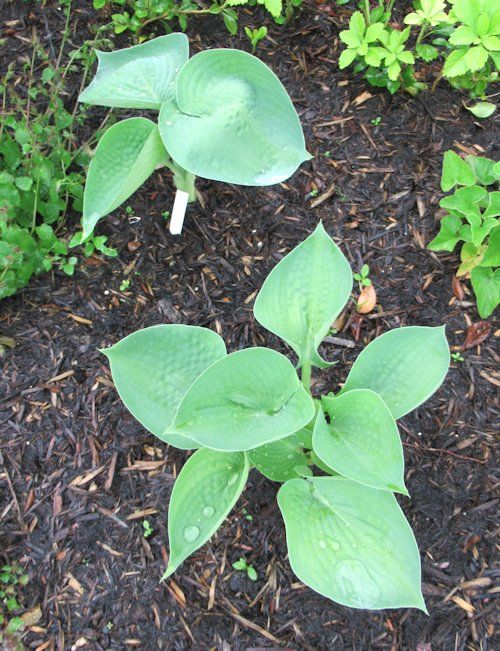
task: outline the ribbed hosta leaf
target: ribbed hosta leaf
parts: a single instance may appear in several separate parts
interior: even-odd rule
[[[378,394],[389,408],[394,418],[398,419],[411,411],[427,400],[437,389],[443,381],[449,368],[450,354],[444,327],[407,326],[395,329],[387,332],[373,340],[359,355],[352,367],[341,393],[344,394],[352,389],[369,389]]]
[[[248,460],[244,452],[221,452],[205,449],[201,449],[194,453],[183,467],[174,485],[169,505],[168,526],[170,554],[168,566],[163,578],[167,578],[191,554],[209,540],[224,520],[244,489],[249,471]]]
[[[85,187],[82,218],[83,238],[88,237],[100,219],[111,212],[129,198],[153,172],[157,166],[168,160],[168,154],[160,138],[157,125],[145,118],[136,117],[124,120],[114,125],[103,135],[98,144],[89,168]]]
[[[99,66],[93,81],[80,95],[79,102],[112,107],[129,108],[160,109],[161,105],[174,97],[176,76],[189,57],[189,46],[187,37],[182,33],[173,33],[153,39],[143,44],[111,52],[97,51]]]
[[[250,348],[233,353],[221,359],[206,370],[194,383],[181,401],[174,422],[166,434],[175,433],[189,437],[202,446],[226,451],[249,450],[290,435],[305,426],[314,417],[314,405],[311,397],[301,385],[294,368],[287,358],[275,351],[264,348]]]
[[[290,563],[294,572],[300,580],[321,594],[341,604],[352,607],[374,609],[409,607],[425,609],[420,587],[420,558],[414,535],[392,493],[371,488],[342,477],[316,477],[308,480],[292,479],[281,486],[278,495],[278,503],[284,519]]]
[[[352,290],[352,274],[349,263],[319,222],[314,232],[279,262],[266,279],[256,299],[254,309],[255,318],[266,328],[279,336],[291,346],[299,356],[299,365],[310,358],[316,366],[323,367],[327,365],[317,352],[318,347],[346,303]]]
[[[204,178],[243,185],[260,186],[278,183],[290,177],[301,163],[311,157],[306,150],[300,121],[289,97],[278,78],[262,61],[243,51],[228,49],[215,49],[199,53],[190,59],[180,72],[176,82],[176,105],[165,104],[160,114],[159,125],[162,138],[173,159],[188,171]]]
[[[316,420],[313,438],[313,447],[315,452],[328,467],[343,475],[368,486],[408,494],[404,484],[404,464],[403,451],[396,423],[388,408],[379,396],[370,390],[360,389],[351,391],[333,398],[325,396],[322,400],[322,406],[329,422],[321,410]]]
[[[292,435],[278,441],[269,443],[249,451],[249,457],[252,464],[264,475],[272,481],[283,482],[287,480],[298,476],[294,468],[298,466],[304,466],[308,465],[308,460],[302,446],[300,436],[293,434]]]
[[[114,383],[123,402],[135,418],[147,429],[166,442],[183,449],[189,449],[198,447],[194,441],[183,436],[172,434],[165,435],[165,431],[172,422],[181,399],[198,376],[213,363],[226,355],[226,349],[223,340],[214,331],[194,326],[172,324],[154,326],[136,331],[102,352],[109,358]]]

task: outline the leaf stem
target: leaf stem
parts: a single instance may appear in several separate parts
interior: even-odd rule
[[[311,394],[311,380],[312,366],[311,362],[308,357],[304,362],[302,366],[301,373],[301,382],[305,389]]]
[[[370,26],[371,22],[370,15],[370,5],[369,0],[364,0],[364,4],[362,10],[363,16],[364,14],[365,23],[367,27]]]

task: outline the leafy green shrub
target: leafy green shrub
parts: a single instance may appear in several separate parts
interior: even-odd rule
[[[277,23],[282,23],[291,18],[295,9],[302,4],[302,0],[211,0],[208,7],[202,8],[195,2],[191,0],[93,0],[93,7],[98,9],[121,7],[127,8],[119,13],[115,13],[111,15],[113,29],[116,35],[128,30],[140,36],[142,31],[146,26],[156,22],[164,23],[164,30],[170,32],[169,22],[177,19],[180,29],[185,30],[187,26],[187,20],[190,15],[221,15],[228,31],[233,35],[237,33],[238,25],[238,15],[234,8],[241,5],[250,6],[263,5]]]
[[[392,94],[401,88],[412,94],[416,94],[427,86],[418,80],[414,68],[420,60],[427,64],[441,56],[445,58],[442,74],[455,87],[468,89],[472,97],[485,97],[488,84],[497,79],[500,60],[500,12],[496,3],[489,0],[450,0],[451,10],[447,13],[448,6],[444,0],[414,0],[415,11],[409,13],[403,18],[407,27],[400,31],[393,26],[392,17],[393,2],[385,3],[381,0],[378,6],[371,10],[368,2],[360,2],[363,11],[354,11],[349,23],[349,29],[340,32],[340,38],[347,46],[339,58],[339,67],[343,69],[354,62],[356,72],[362,71],[370,84],[387,88]],[[411,28],[418,28],[416,39],[412,41]]]
[[[64,91],[64,78],[71,65],[64,69],[53,67],[44,52],[35,44],[34,61],[36,55],[44,66],[40,79],[34,82],[32,64],[25,68],[29,86],[26,96],[20,96],[9,82],[12,72],[8,72],[0,88],[3,95],[3,110],[0,119],[0,299],[11,295],[26,285],[32,276],[56,267],[69,275],[73,274],[78,257],[70,254],[70,245],[61,234],[68,208],[81,212],[82,207],[84,180],[83,167],[89,159],[75,144],[74,128],[82,122],[83,116],[67,110],[61,98]],[[112,255],[117,253],[105,247],[105,239],[94,241],[95,248]],[[84,48],[72,53],[71,62],[84,55]]]
[[[263,326],[283,339],[297,353],[302,379],[286,356],[267,348],[250,348],[227,354],[223,339],[209,329],[185,325],[160,325],[137,331],[102,352],[109,358],[115,387],[126,406],[145,428],[168,444],[187,450],[199,448],[188,460],[176,479],[169,506],[170,559],[164,578],[172,574],[182,562],[214,534],[241,494],[252,466],[273,481],[284,482],[277,497],[285,521],[290,563],[299,579],[322,594],[342,604],[359,608],[415,607],[426,610],[420,589],[420,559],[413,534],[392,492],[405,495],[403,450],[395,421],[426,401],[441,384],[449,368],[450,354],[443,327],[403,327],[387,332],[370,343],[355,361],[340,392],[313,399],[310,392],[312,366],[327,367],[317,349],[351,294],[353,278],[347,261],[320,223],[312,235],[280,261],[265,281],[255,302],[254,315]],[[328,476],[314,476],[314,466],[319,467]]]
[[[440,201],[440,206],[446,210],[446,215],[440,220],[440,232],[429,244],[429,249],[436,251],[453,251],[459,242],[463,242],[460,252],[461,263],[457,272],[457,277],[469,277],[476,296],[478,312],[482,319],[490,316],[500,301],[500,192],[497,188],[500,180],[500,163],[483,157],[467,156],[464,160],[450,149],[444,155],[441,185],[442,190],[447,192],[459,186],[452,195],[447,196]]]
[[[158,125],[149,119],[138,117],[124,120],[109,128],[99,142],[89,169],[84,195],[82,224],[85,238],[90,235],[98,221],[125,201],[161,165],[172,170],[175,186],[188,194],[189,201],[196,201],[195,176],[230,183],[255,186],[271,185],[286,180],[310,155],[306,150],[300,121],[289,97],[278,78],[263,62],[248,53],[232,49],[215,49],[202,52],[189,59],[189,43],[184,33],[172,33],[133,47],[109,53],[98,52],[99,68],[93,81],[80,96],[82,102],[111,107],[153,109],[159,111]]]

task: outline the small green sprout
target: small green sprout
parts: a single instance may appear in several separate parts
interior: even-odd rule
[[[24,574],[23,569],[16,563],[9,565],[4,565],[0,571],[0,643],[2,640],[2,630],[4,629],[6,633],[12,635],[21,630],[26,625],[20,616],[10,616],[16,611],[20,610],[21,606],[19,602],[20,596],[21,588],[27,585],[29,578],[27,574]]]
[[[252,515],[248,513],[247,509],[243,507],[242,512],[246,520],[251,522],[254,519]]]
[[[245,26],[245,32],[250,41],[252,48],[252,52],[255,52],[257,46],[260,41],[264,39],[267,35],[267,27],[263,26],[253,29]]]
[[[360,273],[353,273],[353,278],[360,284],[360,288],[361,287],[371,286],[371,281],[369,277],[369,266],[365,263],[361,268]]]
[[[144,538],[148,538],[153,534],[153,530],[148,520],[144,520],[142,524],[143,528],[143,534]]]
[[[131,283],[131,279],[123,279],[121,283],[119,288],[121,292],[123,292],[127,290],[130,287]]]
[[[371,124],[372,124],[375,126],[379,126],[382,120],[382,117],[380,116],[378,116],[371,120]]]
[[[462,356],[460,352],[453,352],[455,353],[451,353],[451,359],[455,362],[462,362],[464,361],[464,357]]]
[[[252,565],[249,565],[244,557],[240,557],[239,560],[232,564],[232,567],[238,571],[244,571],[247,575],[252,581],[256,581],[258,577],[257,573],[255,569]]]

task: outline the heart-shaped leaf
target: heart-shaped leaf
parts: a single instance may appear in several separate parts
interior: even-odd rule
[[[84,192],[82,226],[84,240],[91,234],[97,222],[116,208],[135,192],[160,164],[168,161],[168,154],[159,135],[158,126],[146,118],[137,117],[124,120],[114,125],[103,135],[98,144],[89,168]]]
[[[285,522],[290,563],[294,572],[300,580],[324,596],[349,607],[374,609],[412,607],[426,611],[420,588],[420,558],[414,535],[392,493],[373,489],[343,477],[316,477],[307,480],[291,479],[281,486],[278,495],[278,503]]]
[[[322,406],[329,419],[328,423],[321,410],[316,420],[313,438],[313,450],[327,466],[344,476],[371,487],[408,494],[404,484],[404,462],[403,451],[397,426],[388,408],[378,395],[368,389],[357,389],[333,398],[323,397]]]
[[[318,347],[349,298],[352,288],[352,273],[346,258],[328,235],[320,222],[313,233],[279,262],[266,279],[257,297],[254,307],[255,318],[266,328],[286,341],[299,356],[299,367],[306,360],[311,360],[314,365],[324,367],[328,365],[317,353]]]
[[[291,478],[297,478],[297,472],[293,469],[299,466],[308,466],[308,460],[301,443],[301,439],[296,433],[278,441],[263,445],[248,452],[250,461],[261,473],[272,481],[283,482]]]
[[[378,394],[388,407],[395,419],[402,417],[427,400],[441,384],[449,368],[450,358],[449,346],[445,336],[445,327],[431,327],[409,326],[395,329],[385,333],[374,340],[361,352],[352,367],[341,393],[344,394],[353,389],[369,389]]]
[[[172,422],[181,399],[198,376],[215,362],[226,355],[226,348],[224,342],[216,332],[200,327],[176,324],[154,326],[139,330],[126,337],[111,347],[102,351],[109,359],[114,383],[121,399],[132,414],[145,428],[164,441],[182,449],[191,449],[197,447],[194,441],[183,436],[172,434],[165,435],[165,431]]]
[[[168,525],[170,554],[168,566],[162,579],[169,577],[185,559],[208,540],[214,534],[226,517],[243,491],[248,477],[249,467],[247,455],[242,452],[222,452],[206,449],[200,449],[189,458],[176,479],[169,504]]]
[[[314,405],[312,399],[302,386],[293,366],[286,357],[275,351],[264,348],[250,348],[233,353],[219,360],[198,377],[180,403],[174,422],[169,431],[189,437],[201,445],[209,448],[227,451],[249,450],[290,435],[305,426],[314,417]]]
[[[189,44],[186,35],[182,33],[173,33],[150,40],[142,44],[108,53],[96,50],[99,64],[97,72],[92,82],[81,94],[79,98],[80,102],[110,107],[129,108],[160,109],[162,104],[173,99],[175,91],[174,85],[176,76],[189,57]]]
[[[246,52],[230,49],[215,49],[202,52],[191,58],[181,70],[176,81],[176,103],[164,104],[160,114],[159,125],[162,138],[173,159],[186,170],[198,176],[223,182],[254,186],[272,185],[288,179],[301,163],[311,157],[305,149],[304,137],[298,116],[286,91],[277,77],[263,62]]]
[[[443,160],[443,165],[441,183],[441,189],[445,192],[449,191],[456,185],[472,185],[475,181],[474,173],[470,166],[457,154],[454,151],[450,150],[445,152]]]

